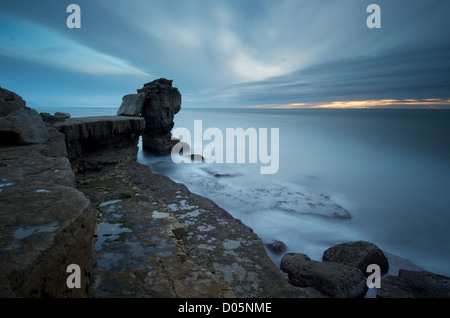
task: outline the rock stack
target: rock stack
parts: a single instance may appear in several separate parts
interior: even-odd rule
[[[140,116],[145,118],[145,130],[143,134],[143,149],[151,152],[157,155],[168,155],[178,140],[172,140],[171,131],[174,125],[174,115],[180,111],[182,98],[178,89],[172,86],[172,81],[162,78],[145,84],[142,89],[138,89],[136,94],[125,95],[121,105],[117,113],[118,116]]]

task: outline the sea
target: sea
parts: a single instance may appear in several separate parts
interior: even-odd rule
[[[139,162],[150,166],[153,172],[166,175],[177,182],[183,183],[193,192],[211,199],[249,227],[266,243],[278,240],[286,243],[287,251],[306,254],[312,259],[320,261],[325,250],[339,243],[363,240],[372,242],[397,260],[439,274],[450,276],[450,110],[361,109],[193,109],[185,108],[175,115],[175,128],[185,128],[194,135],[194,121],[201,121],[203,131],[212,128],[223,133],[224,143],[227,128],[255,129],[259,133],[261,128],[267,128],[269,137],[272,128],[278,128],[278,147],[279,168],[275,174],[261,174],[261,166],[268,166],[262,162],[249,162],[250,152],[255,150],[248,139],[247,161],[230,163],[174,163],[171,156],[157,157],[143,151],[141,145],[138,155]],[[118,108],[80,108],[67,110],[75,117],[115,115]],[[337,207],[348,212],[348,218],[339,218],[316,212]],[[268,254],[278,265],[282,256],[268,249]],[[203,148],[192,149],[197,153],[202,152],[212,140],[203,140]],[[62,111],[36,108],[40,111]]]

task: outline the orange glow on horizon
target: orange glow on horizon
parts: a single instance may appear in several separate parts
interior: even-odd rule
[[[324,104],[308,103],[275,104],[268,104],[251,106],[247,108],[270,109],[295,109],[312,108],[319,109],[323,108],[338,109],[357,109],[380,108],[387,108],[391,107],[396,108],[433,108],[450,109],[450,99],[441,99],[433,98],[431,99],[391,99],[373,100],[351,101],[342,101],[332,102]]]

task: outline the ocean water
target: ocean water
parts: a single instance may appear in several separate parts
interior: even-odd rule
[[[203,133],[207,128],[217,128],[225,134],[226,128],[274,128],[279,128],[279,169],[276,174],[260,175],[261,163],[187,163],[175,164],[170,157],[159,157],[140,151],[137,161],[149,165],[155,173],[160,173],[186,185],[191,191],[209,198],[250,227],[266,242],[281,240],[287,245],[287,252],[299,252],[309,255],[312,259],[321,260],[323,251],[333,245],[347,241],[365,240],[373,242],[385,251],[406,259],[426,270],[450,276],[450,110],[318,110],[196,109],[183,109],[175,118],[175,128],[187,128],[194,136],[194,120],[202,120]],[[347,219],[328,217],[320,213],[338,206],[351,214]],[[269,251],[269,255],[278,264],[282,256]],[[202,147],[193,151],[199,154],[210,141],[205,140]]]
[[[217,128],[225,134],[226,128],[268,128],[270,138],[270,128],[279,128],[279,169],[276,174],[260,175],[262,163],[206,164],[189,163],[175,164],[170,157],[156,157],[139,149],[138,161],[151,167],[154,172],[163,174],[186,185],[191,191],[209,198],[250,227],[266,242],[281,240],[287,245],[287,252],[300,252],[320,261],[324,250],[333,245],[347,241],[366,240],[375,243],[386,252],[399,256],[426,270],[450,276],[450,110],[393,110],[373,109],[333,110],[328,109],[276,110],[241,109],[182,109],[175,117],[175,128],[187,128],[194,136],[194,120],[202,120],[203,132],[208,128]],[[117,108],[73,108],[66,110],[50,108],[37,108],[38,112],[68,111],[73,117],[116,115]],[[350,218],[344,219],[323,216],[321,212],[336,209],[337,206],[349,213]],[[282,256],[268,251],[274,262],[279,263]],[[193,150],[199,154],[209,142],[205,140],[202,148]]]

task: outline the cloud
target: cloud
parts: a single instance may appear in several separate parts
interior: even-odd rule
[[[340,40],[330,34],[327,21],[336,15],[335,8],[340,8],[336,4],[328,3],[325,13],[316,6],[303,1],[222,1],[126,1],[111,0],[102,4],[119,19],[118,23],[128,29],[133,36],[125,40],[128,46],[133,46],[137,50],[147,51],[149,56],[155,57],[161,63],[171,69],[176,68],[181,77],[191,77],[192,82],[203,78],[202,86],[221,85],[247,81],[262,80],[290,72],[294,69],[306,66],[320,58],[328,47]],[[317,31],[311,32],[313,27],[317,27]],[[316,33],[321,37],[318,42]]]
[[[57,32],[37,24],[17,19],[6,17],[0,15],[0,40],[2,44],[0,55],[11,57],[35,63],[39,63],[72,71],[90,74],[123,74],[139,76],[149,76],[149,74],[133,66],[125,60],[96,50],[84,45],[78,43],[68,38]]]
[[[256,81],[226,86],[216,90],[205,92],[204,98],[211,104],[229,104],[235,107],[243,106],[286,107],[298,106],[307,107],[322,104],[338,106],[334,102],[346,102],[348,106],[351,101],[379,101],[383,106],[382,100],[399,100],[395,105],[412,105],[400,100],[411,99],[423,101],[415,103],[425,106],[431,105],[424,100],[439,98],[448,106],[446,99],[450,98],[450,45],[411,50],[411,48],[386,49],[381,53],[374,56],[362,56],[331,61],[314,65],[262,81]],[[373,104],[362,103],[362,107]]]

